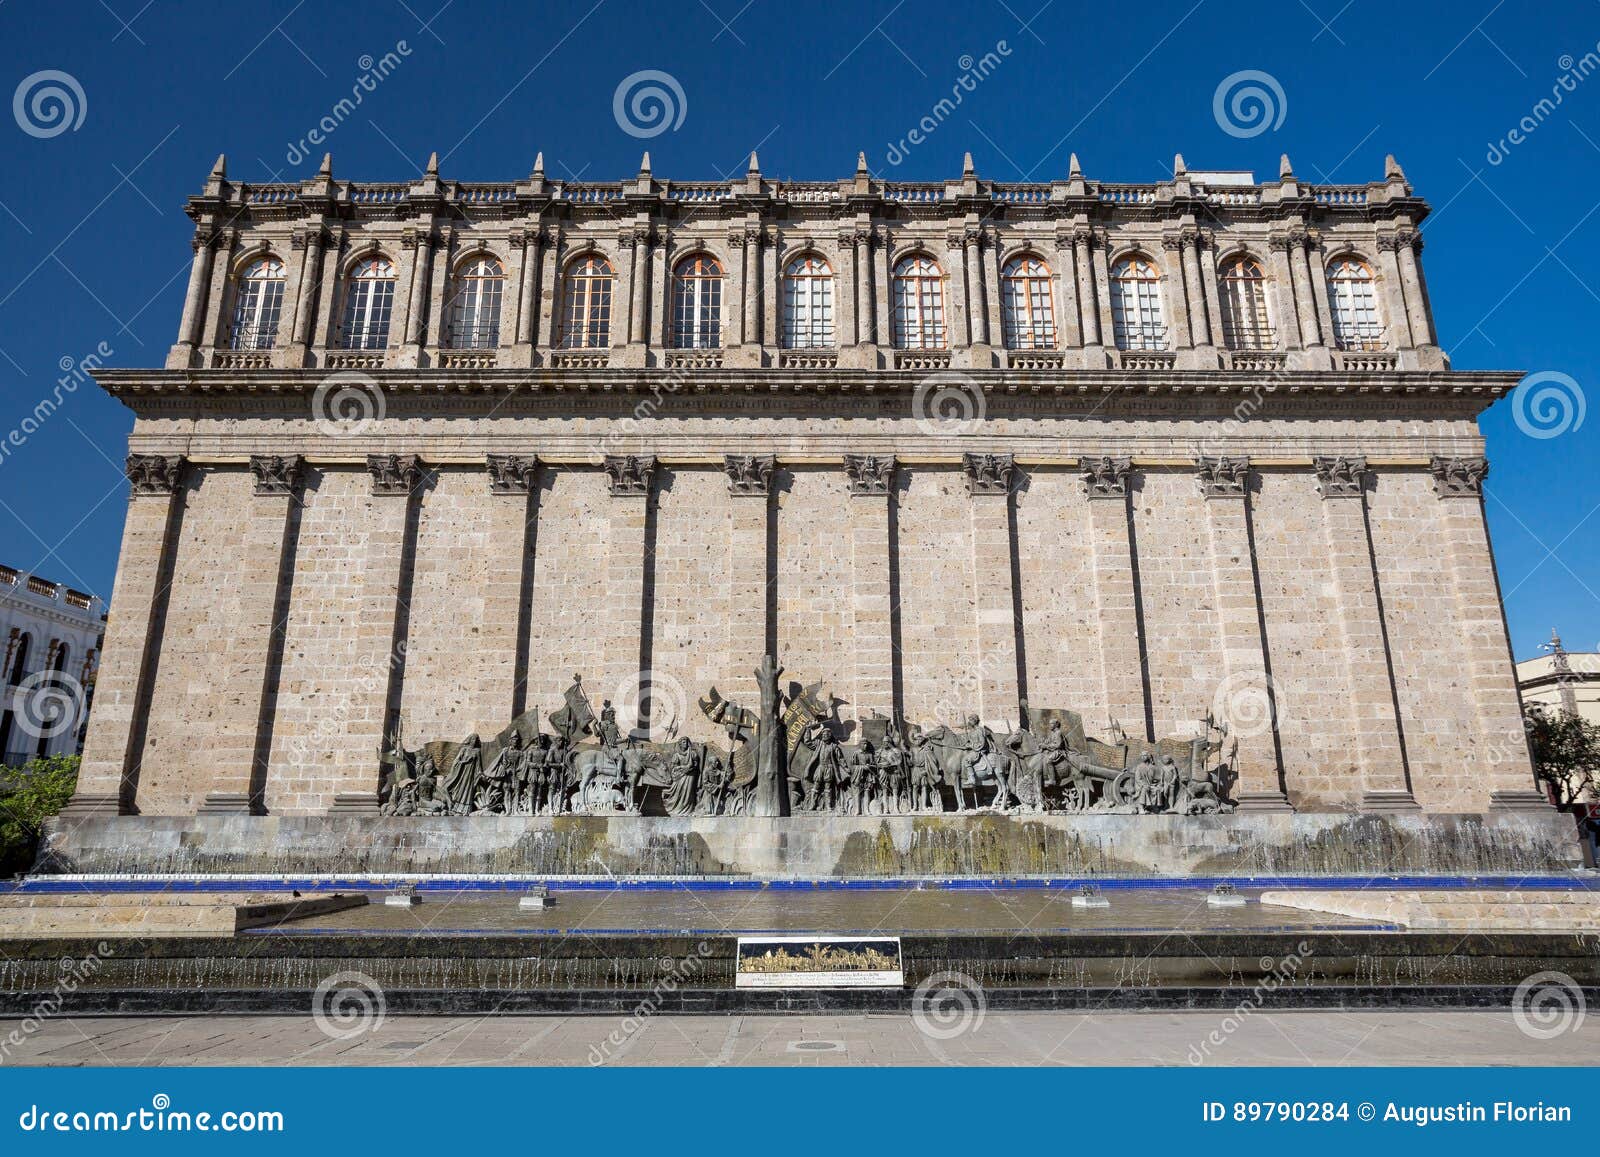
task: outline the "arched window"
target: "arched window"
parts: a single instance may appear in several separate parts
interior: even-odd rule
[[[1327,279],[1334,334],[1337,347],[1344,350],[1368,350],[1382,348],[1383,328],[1378,311],[1372,271],[1366,263],[1352,256],[1333,259],[1328,266]]]
[[[1225,345],[1231,350],[1266,350],[1276,345],[1268,314],[1265,290],[1265,278],[1260,262],[1247,255],[1239,255],[1226,262],[1220,272],[1219,281],[1221,316]]]
[[[720,319],[723,272],[719,262],[709,255],[699,254],[687,258],[678,264],[674,278],[673,322],[673,345],[678,348],[699,349],[717,348],[720,344]]]
[[[394,268],[387,258],[379,256],[364,259],[355,265],[347,276],[342,332],[343,348],[371,350],[386,348],[396,284]]]
[[[450,304],[447,344],[455,349],[478,349],[493,348],[499,344],[501,313],[505,282],[504,270],[499,261],[487,254],[467,259],[457,271],[454,295]]]
[[[1056,344],[1051,280],[1049,268],[1035,256],[1020,256],[1007,263],[1002,273],[1002,321],[1005,346],[1010,349],[1034,349],[1053,348]]]
[[[12,664],[8,674],[8,681],[13,684],[21,682],[27,675],[27,663],[32,640],[30,633],[23,633],[18,637],[15,650],[12,657]]]
[[[835,346],[833,296],[834,275],[827,262],[816,255],[802,255],[791,262],[785,270],[784,293],[783,346],[792,349],[826,348]]]
[[[591,255],[578,258],[569,265],[564,284],[562,342],[563,348],[602,348],[610,345],[609,329],[614,279],[612,267],[602,256]]]
[[[1114,336],[1117,348],[1124,350],[1157,350],[1166,348],[1166,336],[1159,276],[1153,264],[1144,256],[1131,256],[1118,261],[1111,271],[1110,281]]]
[[[892,281],[893,313],[893,342],[897,349],[943,349],[948,347],[943,296],[944,277],[940,268],[930,257],[912,254],[896,264]]]
[[[285,287],[284,265],[277,258],[268,256],[255,260],[243,270],[237,281],[235,307],[230,338],[231,348],[246,350],[264,350],[273,348],[277,334]]]
[[[64,672],[70,649],[68,643],[60,642],[57,647],[54,660],[51,667],[52,671],[58,674]]]

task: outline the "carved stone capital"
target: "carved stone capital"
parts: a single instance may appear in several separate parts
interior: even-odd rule
[[[743,249],[747,242],[747,234],[741,230],[730,230],[727,236],[728,244],[732,247],[738,249]]]
[[[1176,251],[1180,250],[1186,239],[1179,233],[1167,233],[1162,236],[1161,241],[1162,249],[1169,251]]]
[[[1096,241],[1094,230],[1086,226],[1081,226],[1073,229],[1071,236],[1074,245],[1086,249],[1093,245]]]
[[[1269,235],[1267,242],[1269,248],[1287,253],[1293,249],[1295,243],[1290,234],[1282,232],[1276,232]]]
[[[1313,457],[1319,492],[1324,499],[1353,497],[1359,499],[1362,495],[1367,472],[1367,459],[1363,456]]]
[[[959,251],[963,248],[964,236],[962,232],[952,231],[947,234],[946,239],[947,247],[951,250]]]
[[[1207,498],[1242,498],[1246,496],[1250,463],[1247,457],[1202,457],[1196,460],[1197,476],[1202,494]]]
[[[963,468],[967,478],[969,495],[1007,495],[1016,470],[1013,456],[1009,454],[969,454],[963,454]]]
[[[610,493],[614,496],[648,496],[654,475],[658,467],[658,459],[653,455],[623,455],[619,456],[607,456],[604,461],[604,468],[610,484]]]
[[[776,455],[726,455],[724,461],[730,495],[764,497],[770,494],[772,479],[776,466]]]
[[[897,464],[893,455],[854,455],[846,454],[844,460],[850,494],[857,496],[887,496],[892,487]]]
[[[169,496],[180,486],[188,461],[180,455],[128,454],[124,467],[131,486],[131,495],[135,497],[148,496]]]
[[[492,495],[528,495],[535,484],[539,465],[538,457],[530,455],[509,455],[489,454],[486,461]]]
[[[375,496],[408,496],[422,478],[422,465],[417,455],[368,455],[367,467],[372,480],[371,493]]]
[[[299,487],[304,474],[305,460],[301,455],[268,455],[251,457],[249,465],[255,481],[254,493],[259,496],[292,496]]]
[[[1476,498],[1481,496],[1483,482],[1487,475],[1489,468],[1487,460],[1482,457],[1453,457],[1433,456],[1430,466],[1436,495],[1441,498],[1455,498],[1459,497]]]
[[[1102,456],[1097,458],[1085,458],[1080,460],[1079,467],[1086,495],[1089,499],[1124,499],[1127,494],[1128,479],[1131,472],[1131,457]]]

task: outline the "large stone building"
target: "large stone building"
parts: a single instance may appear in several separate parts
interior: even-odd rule
[[[408,741],[496,733],[524,709],[556,709],[575,671],[642,736],[722,737],[694,702],[709,687],[749,702],[762,654],[841,699],[840,717],[1015,726],[1026,705],[1077,710],[1090,734],[1191,735],[1209,713],[1232,724],[1240,810],[1491,812],[1537,807],[1481,499],[1486,462],[1475,416],[1516,385],[1517,373],[1452,371],[1438,346],[1419,257],[1423,203],[1391,158],[1381,181],[1333,186],[1302,182],[1285,161],[1276,180],[1186,170],[1147,186],[1067,177],[1033,185],[960,177],[930,184],[878,180],[772,181],[752,162],[742,180],[684,183],[655,177],[648,162],[622,182],[523,181],[374,183],[336,179],[329,164],[301,184],[239,183],[219,163],[187,209],[196,224],[192,272],[177,341],[163,369],[101,371],[96,379],[136,414],[128,461],[132,490],[94,723],[73,815],[376,811],[380,748],[399,721]]]
[[[84,729],[94,684],[105,617],[101,599],[36,574],[0,564],[0,639],[4,639],[4,660],[0,670],[0,766],[20,767],[37,757],[76,754],[82,750]]]

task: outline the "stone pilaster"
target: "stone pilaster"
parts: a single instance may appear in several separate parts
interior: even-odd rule
[[[1398,259],[1404,299],[1409,320],[1413,344],[1420,347],[1436,344],[1425,285],[1418,256],[1423,243],[1419,233],[1411,229],[1401,229],[1396,234]]]
[[[650,637],[645,594],[654,563],[649,535],[653,482],[658,466],[655,456],[610,456],[604,462],[611,492],[606,531],[604,605],[599,609],[598,629],[603,639],[604,668],[597,688],[600,698],[615,701],[623,694],[643,703],[644,696],[639,692],[648,663],[645,647]],[[641,719],[637,725],[647,727],[650,721]]]
[[[489,497],[487,571],[484,577],[484,610],[478,654],[480,693],[477,709],[480,719],[504,721],[525,711],[531,582],[536,558],[539,461],[532,455],[489,455],[487,460]]]
[[[1339,610],[1339,629],[1347,675],[1355,762],[1362,786],[1361,806],[1364,811],[1411,811],[1419,809],[1410,787],[1381,600],[1366,522],[1366,458],[1358,457],[1320,457],[1313,459],[1322,505],[1323,540],[1333,578]]]
[[[1550,805],[1543,792],[1536,789],[1498,585],[1482,502],[1482,486],[1489,467],[1482,457],[1460,458],[1435,457],[1431,463],[1456,600],[1459,634],[1454,644],[1470,688],[1481,744],[1476,756],[1477,770],[1489,785],[1491,810],[1541,810]]]
[[[1081,227],[1073,232],[1073,247],[1077,284],[1077,298],[1082,336],[1085,347],[1097,350],[1101,345],[1102,339],[1095,281],[1095,266],[1091,255],[1092,231]]]
[[[1304,346],[1308,348],[1321,348],[1324,343],[1316,295],[1307,254],[1309,239],[1304,232],[1292,232],[1288,239],[1292,281],[1298,322]]]
[[[894,501],[896,462],[892,456],[846,456],[845,462],[851,497],[846,513],[851,540],[852,570],[850,599],[851,643],[854,659],[854,687],[851,709],[858,720],[875,715],[893,717],[897,708],[894,691],[894,602],[891,527],[891,508]]]
[[[1187,301],[1192,344],[1197,347],[1207,347],[1211,345],[1210,326],[1208,315],[1205,284],[1200,271],[1200,259],[1199,255],[1200,235],[1198,230],[1190,228],[1181,232],[1183,280]]]
[[[1170,349],[1186,349],[1192,347],[1190,320],[1194,304],[1187,289],[1184,262],[1185,247],[1180,234],[1167,234],[1162,239],[1161,271],[1163,304],[1168,314],[1166,327]]]
[[[1228,724],[1239,741],[1236,794],[1241,810],[1291,811],[1281,780],[1275,738],[1277,707],[1261,613],[1250,522],[1249,460],[1241,457],[1200,458],[1197,463],[1200,488],[1204,494],[1223,667],[1222,679],[1211,707]]]
[[[211,758],[214,778],[198,810],[204,813],[248,814],[256,805],[255,794],[258,769],[264,773],[270,720],[268,693],[275,677],[274,664],[281,659],[281,631],[278,610],[290,572],[304,459],[300,456],[252,456],[249,466],[255,477],[254,495],[241,515],[244,521],[240,583],[223,672],[222,701]]]
[[[725,616],[727,664],[721,686],[726,697],[738,703],[752,703],[760,692],[753,673],[763,656],[770,651],[772,595],[769,577],[772,573],[772,484],[777,462],[774,455],[728,455],[723,462],[728,481],[728,609]]]
[[[93,709],[75,794],[62,813],[65,817],[132,812],[145,737],[145,722],[158,663],[173,562],[182,516],[182,480],[186,464],[180,456],[129,455],[126,467],[131,491]]]
[[[1021,693],[1018,656],[1020,627],[1017,615],[1016,577],[1014,572],[1010,506],[1015,467],[1012,455],[967,454],[962,457],[971,502],[973,568],[978,646],[978,713],[989,726],[1016,726],[1019,722]]]
[[[192,242],[193,254],[190,273],[179,330],[179,339],[166,360],[168,368],[189,368],[195,347],[199,344],[204,322],[205,305],[209,295],[213,263],[213,232],[204,228],[197,230]]]
[[[1105,718],[1089,721],[1100,734],[1109,734],[1115,724],[1131,735],[1149,737],[1150,711],[1145,690],[1145,665],[1136,588],[1130,500],[1131,458],[1105,456],[1080,460],[1079,467],[1088,503],[1099,647],[1099,660]]]

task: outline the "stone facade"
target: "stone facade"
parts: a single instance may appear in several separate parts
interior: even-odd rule
[[[1225,720],[1238,743],[1236,795],[1243,809],[1480,811],[1537,806],[1482,509],[1479,412],[1516,385],[1517,374],[1451,372],[1433,336],[1415,230],[1427,211],[1391,160],[1383,182],[1312,187],[1289,171],[1262,185],[1176,167],[1172,181],[1137,187],[1084,179],[1006,186],[966,172],[949,183],[772,182],[753,163],[744,181],[685,184],[653,177],[591,186],[545,179],[475,186],[428,175],[410,186],[335,181],[330,166],[299,186],[231,182],[221,161],[188,209],[197,224],[195,261],[179,339],[164,369],[96,374],[133,412],[130,508],[97,713],[73,812],[183,816],[201,810],[303,815],[376,808],[379,749],[398,724],[408,744],[496,731],[522,710],[555,710],[574,672],[641,737],[724,738],[694,705],[707,686],[749,704],[763,652],[837,697],[846,723],[878,714],[953,725],[970,710],[1000,729],[1032,706],[1076,709],[1091,732],[1154,740]],[[944,341],[897,349],[894,272],[905,255],[931,257],[942,271]],[[791,346],[786,269],[809,253],[831,270],[831,344]],[[674,344],[677,260],[714,255],[722,276],[713,340]],[[503,272],[494,340],[456,344],[460,263],[489,254]],[[381,342],[348,342],[349,272],[374,255],[392,264],[394,297]],[[606,342],[572,344],[566,277],[588,255],[613,269]],[[1265,337],[1242,344],[1228,321],[1218,270],[1243,253],[1264,270]],[[1130,340],[1118,262],[1133,253],[1155,267],[1165,323],[1156,342]],[[282,262],[282,300],[267,329],[240,343],[240,276],[267,257]],[[1354,332],[1330,302],[1329,263],[1348,256],[1370,273],[1377,328]],[[1008,272],[1020,254],[1046,269],[1051,326],[1019,337]]]
[[[0,564],[0,635],[4,648],[4,660],[0,670],[0,766],[21,767],[34,757],[74,754],[82,750],[84,731],[98,667],[105,617],[101,599],[34,574]]]

